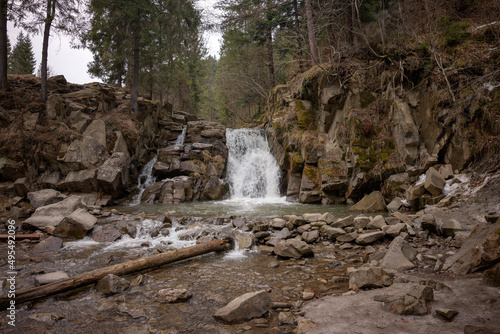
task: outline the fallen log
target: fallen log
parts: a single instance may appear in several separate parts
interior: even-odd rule
[[[123,275],[155,267],[212,252],[222,251],[231,246],[229,240],[216,240],[213,241],[181,249],[166,252],[149,256],[135,260],[118,264],[84,273],[67,279],[28,289],[15,292],[15,303],[17,304],[45,297],[94,283],[103,278],[109,274],[119,275]],[[0,308],[8,307],[11,299],[4,295],[0,299]]]
[[[15,239],[16,241],[21,240],[38,240],[40,239],[40,235],[38,234],[15,234]],[[12,238],[13,235],[4,234],[0,234],[0,241],[4,241],[10,239],[8,238]]]

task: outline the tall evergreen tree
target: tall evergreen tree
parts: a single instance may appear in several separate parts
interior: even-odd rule
[[[36,66],[36,62],[32,47],[31,41],[29,37],[22,32],[18,35],[16,44],[13,49],[11,55],[9,63],[11,73],[18,74],[33,74]]]
[[[8,82],[7,78],[8,64],[7,35],[7,30],[8,8],[8,0],[0,0],[0,91],[4,91],[8,90]]]

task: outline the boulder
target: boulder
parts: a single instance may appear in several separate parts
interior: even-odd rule
[[[441,232],[443,236],[447,237],[449,236],[454,237],[456,233],[463,230],[462,226],[457,220],[453,219],[448,219],[441,227]]]
[[[400,198],[395,198],[387,205],[387,209],[391,212],[396,211],[400,209],[403,203],[402,202]]]
[[[184,302],[192,298],[192,293],[185,289],[181,289],[165,288],[167,289],[162,289],[158,291],[156,298],[156,301],[160,303],[173,303]]]
[[[220,179],[216,176],[212,176],[206,184],[203,190],[202,195],[202,199],[215,200],[222,199],[225,194],[229,191],[229,187],[228,183],[224,180]]]
[[[49,226],[53,227],[57,227],[62,220],[78,209],[82,208],[86,210],[86,206],[83,202],[81,197],[77,196],[71,196],[59,202],[38,208],[37,208],[34,214],[23,222],[25,224],[31,227],[38,229],[46,230]]]
[[[375,242],[381,239],[386,235],[383,231],[375,231],[377,232],[364,233],[359,235],[355,240],[357,244],[363,245],[367,245]]]
[[[310,244],[316,241],[319,237],[319,230],[315,230],[311,231],[302,233],[302,238],[306,243]]]
[[[30,203],[35,209],[44,206],[56,203],[68,197],[64,195],[58,191],[51,189],[45,189],[43,190],[28,193],[27,196]]]
[[[240,323],[262,316],[265,313],[271,308],[272,304],[271,298],[265,290],[248,293],[238,297],[225,306],[217,310],[214,314],[214,318],[220,321],[231,324]]]
[[[387,226],[387,224],[383,216],[379,215],[377,215],[367,224],[366,228],[369,229],[377,229],[381,230],[384,226]]]
[[[283,229],[286,225],[286,221],[284,219],[278,218],[274,218],[271,223],[271,227],[274,229],[279,229],[279,230]]]
[[[315,222],[319,221],[319,218],[323,215],[319,213],[306,213],[304,214],[303,215],[303,219],[307,222]]]
[[[458,252],[445,260],[443,267],[443,270],[449,270],[455,273],[462,274],[473,272],[487,268],[500,261],[500,221],[494,224],[480,225],[475,227]]]
[[[424,285],[410,285],[402,291],[398,291],[392,295],[381,295],[373,297],[375,301],[379,301],[384,303],[384,309],[399,315],[417,315],[421,316],[429,314],[431,308],[430,304],[434,299],[433,290],[430,286]]]
[[[483,284],[489,286],[496,287],[500,287],[500,263],[497,263],[496,265],[491,268],[484,271],[482,281]]]
[[[107,147],[106,138],[106,126],[104,121],[99,119],[96,119],[91,122],[87,127],[83,134],[83,136],[87,136],[92,138],[99,143],[102,147],[106,148]]]
[[[389,274],[379,267],[361,267],[357,269],[349,268],[348,272],[349,276],[349,289],[365,289],[382,288],[385,286],[389,286],[392,284],[392,280]]]
[[[55,237],[51,236],[38,243],[33,249],[33,253],[37,254],[38,253],[42,253],[53,252],[57,251],[62,247],[63,241],[62,239]]]
[[[286,239],[290,237],[291,235],[291,233],[289,229],[285,227],[281,231],[276,234],[276,238],[279,239]]]
[[[387,269],[404,270],[412,268],[416,266],[409,260],[415,256],[416,256],[416,252],[401,236],[397,236],[391,243],[385,255],[380,264],[382,268]]]
[[[70,278],[69,277],[65,272],[61,271],[56,271],[58,272],[54,272],[36,276],[35,279],[35,286],[39,286],[66,279]]]
[[[394,238],[398,236],[403,232],[406,232],[407,230],[407,225],[404,223],[397,223],[397,224],[389,226],[385,231],[386,234]]]
[[[313,251],[307,243],[296,239],[290,239],[278,242],[274,248],[274,253],[282,257],[298,259],[304,256],[309,256],[313,255]]]
[[[357,203],[350,208],[349,211],[376,212],[383,212],[388,210],[386,206],[385,201],[382,195],[379,191],[375,191],[370,194],[365,196]]]
[[[335,228],[327,225],[320,227],[320,234],[325,236],[329,239],[333,241],[334,240],[338,237],[347,233],[342,229],[340,228]]]
[[[86,236],[88,232],[94,227],[97,221],[97,218],[87,212],[87,209],[80,208],[73,212],[68,216],[63,219],[57,226],[53,232],[53,235],[64,238],[73,238],[80,239]]]
[[[96,179],[99,190],[105,193],[112,194],[116,193],[116,191],[126,186],[129,180],[129,157],[128,153],[119,152],[115,152],[104,163],[97,171]]]
[[[91,237],[94,241],[99,242],[112,242],[116,240],[121,237],[122,233],[115,225],[111,224],[107,224],[105,225],[99,226],[95,228],[92,232]]]
[[[443,189],[445,184],[445,180],[441,174],[432,167],[428,169],[426,173],[426,177],[424,185],[425,189],[434,196],[436,196],[440,195]]]
[[[238,248],[239,249],[250,249],[253,245],[254,243],[254,239],[252,235],[247,233],[243,234],[244,233],[235,233],[234,236],[235,241],[237,242]]]
[[[93,169],[74,171],[70,171],[67,175],[65,179],[60,183],[60,187],[65,190],[71,192],[82,192],[86,193],[96,191],[97,189],[97,185],[96,178],[97,170]]]
[[[319,221],[323,221],[329,224],[333,223],[335,220],[335,218],[331,213],[327,212],[323,214],[318,218]]]
[[[108,275],[98,281],[95,287],[97,291],[103,294],[108,295],[114,294],[122,292],[126,290],[130,287],[130,283],[128,280],[112,274],[108,274]]]
[[[92,137],[84,136],[83,138],[74,140],[68,148],[62,161],[65,163],[60,165],[63,170],[74,170],[74,171],[91,168],[99,167],[108,158],[108,154],[106,152],[105,146],[102,145]]]
[[[340,228],[342,228],[354,225],[353,224],[354,220],[353,216],[350,216],[340,219],[337,220],[331,224],[329,224],[333,227]]]

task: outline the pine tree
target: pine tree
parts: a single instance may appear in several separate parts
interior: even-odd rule
[[[17,42],[12,51],[9,63],[10,63],[10,72],[16,74],[33,74],[36,66],[36,62],[32,47],[31,41],[29,37],[21,32],[17,38]]]

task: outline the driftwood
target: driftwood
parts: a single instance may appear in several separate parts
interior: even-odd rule
[[[16,233],[15,238],[16,241],[21,240],[38,240],[40,239],[40,235],[38,234],[17,234]],[[0,234],[0,241],[4,241],[10,239],[8,238],[13,236],[12,235],[4,234]]]
[[[222,251],[230,247],[230,242],[226,240],[217,240],[213,241],[181,249],[169,251],[164,253],[157,254],[95,270],[73,277],[41,286],[15,292],[15,300],[16,304],[41,298],[94,283],[101,279],[109,274],[119,275],[123,275],[147,269],[182,260],[211,252]],[[4,295],[0,299],[0,308],[9,305],[11,299]]]

